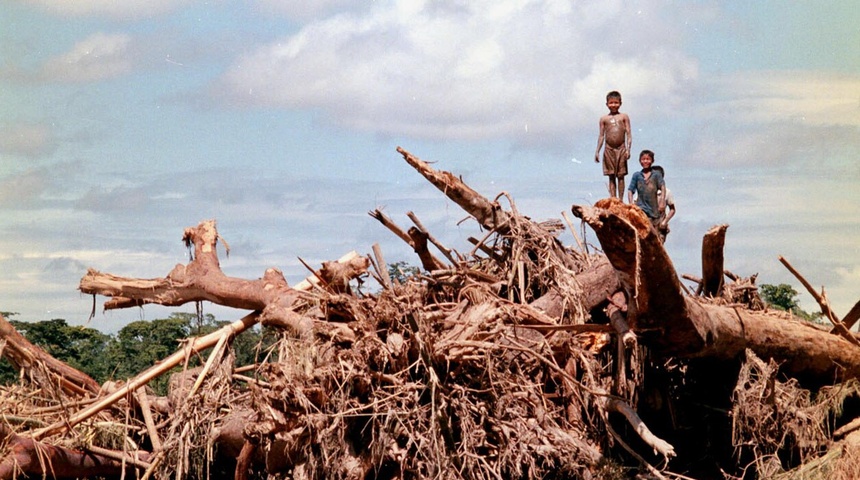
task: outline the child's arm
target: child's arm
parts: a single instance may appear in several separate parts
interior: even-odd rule
[[[666,225],[668,225],[669,221],[673,218],[676,212],[676,209],[674,203],[670,204],[668,204],[668,206],[669,210],[667,215],[666,216],[665,221]]]
[[[596,163],[600,162],[599,154],[602,146],[603,146],[605,133],[604,126],[604,120],[602,116],[599,122],[599,135],[594,159]]]
[[[663,193],[658,195],[658,211],[662,213],[665,212],[667,203],[666,199],[667,195],[665,193],[666,188],[665,183],[661,177],[657,178],[659,191]]]
[[[624,117],[625,121],[625,134],[626,132],[625,139],[625,153],[626,159],[629,159],[631,155],[632,139],[632,131],[629,116],[625,115]]]

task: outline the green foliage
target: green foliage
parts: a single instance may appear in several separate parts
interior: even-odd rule
[[[54,357],[91,376],[100,383],[110,379],[123,380],[133,377],[179,349],[183,339],[207,334],[231,322],[217,321],[211,313],[201,318],[194,314],[184,313],[175,313],[164,319],[132,322],[121,329],[116,335],[110,336],[91,328],[69,326],[63,318],[36,322],[9,321],[22,335]],[[258,327],[245,332],[234,339],[233,345],[237,365],[247,365],[255,362],[258,355],[258,345],[271,346],[276,339],[276,335]],[[8,384],[17,381],[18,375],[14,368],[4,359],[0,359],[0,384]],[[157,393],[165,395],[170,375],[164,375],[149,384]],[[206,352],[202,356],[189,359],[189,366],[200,365],[205,358]]]
[[[410,265],[405,261],[399,261],[388,265],[388,270],[389,276],[394,280],[402,284],[403,284],[411,277],[420,274],[421,272],[420,268]]]
[[[799,307],[798,293],[794,288],[787,284],[772,285],[770,284],[762,284],[759,289],[762,299],[770,306],[779,310],[788,311],[801,318],[807,321],[814,322],[820,322],[823,315],[819,312],[809,313]]]
[[[114,369],[112,377],[116,379],[123,380],[133,377],[179,349],[180,345],[179,341],[189,336],[191,332],[189,321],[190,317],[183,317],[178,314],[173,314],[168,318],[149,321],[135,321],[123,327],[113,339],[108,347],[108,358]],[[160,394],[165,393],[169,376],[165,375],[153,381],[150,385]],[[189,366],[194,366],[193,358]]]
[[[111,367],[106,361],[105,353],[107,344],[110,337],[92,328],[68,325],[64,319],[53,319],[34,323],[11,320],[10,322],[16,329],[20,333],[31,342],[39,346],[52,356],[81,371],[85,371],[97,381],[102,381],[107,378]]]
[[[770,285],[772,284],[762,284],[759,289],[762,299],[771,306],[778,309],[786,311],[791,311],[799,306],[797,298],[798,292],[788,284]]]
[[[5,357],[0,358],[0,385],[7,385],[15,383],[18,379],[18,374],[16,370],[9,362]]]

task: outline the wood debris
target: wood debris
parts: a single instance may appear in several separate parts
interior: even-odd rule
[[[313,271],[306,281],[290,287],[279,270],[271,267],[256,281],[229,277],[221,271],[217,251],[221,238],[212,219],[185,230],[182,238],[193,252],[192,260],[157,279],[126,278],[90,270],[79,283],[82,293],[106,296],[105,310],[152,304],[172,306],[207,301],[248,311],[247,315],[214,333],[186,340],[177,352],[123,384],[101,386],[25,341],[5,320],[0,320],[0,351],[25,373],[21,384],[0,389],[2,410],[0,480],[23,474],[53,478],[136,475],[140,478],[165,478],[424,479],[633,478],[691,478],[692,474],[789,475],[819,462],[842,479],[860,471],[853,448],[833,454],[836,411],[857,393],[860,353],[854,334],[846,331],[858,316],[850,312],[843,322],[825,307],[838,332],[765,312],[754,281],[726,272],[722,255],[727,225],[716,226],[703,238],[703,272],[694,293],[686,290],[652,226],[636,208],[611,199],[572,208],[572,213],[594,230],[604,252],[593,254],[574,232],[577,248],[565,246],[558,237],[565,228],[560,221],[535,222],[519,213],[512,198],[503,192],[490,201],[450,173],[438,170],[401,148],[404,160],[470,215],[480,228],[465,252],[441,244],[410,211],[413,227],[405,229],[378,209],[369,214],[415,251],[424,271],[401,282],[390,278],[381,246],[365,257],[352,252]],[[716,457],[706,464],[691,441],[705,422],[694,414],[702,404],[723,399],[725,404],[710,407],[725,422],[716,428],[732,438],[724,448],[749,461],[747,468],[732,468]],[[234,366],[232,339],[258,324],[280,332],[280,340],[252,366]],[[204,365],[174,375],[167,398],[152,397],[145,385],[193,356],[201,356]],[[356,282],[371,275],[381,288],[369,293]],[[838,430],[846,443],[854,428]]]

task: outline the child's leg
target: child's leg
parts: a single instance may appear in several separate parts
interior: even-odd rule
[[[618,198],[622,200],[623,203],[624,198],[623,198],[625,190],[625,177],[623,176],[619,176],[617,177],[618,185]]]
[[[612,174],[608,175],[609,185],[608,184],[610,198],[616,196],[616,176]]]

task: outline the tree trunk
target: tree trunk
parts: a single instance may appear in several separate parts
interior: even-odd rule
[[[103,454],[89,453],[62,447],[44,444],[29,438],[15,434],[6,425],[0,424],[0,442],[8,451],[0,463],[0,480],[10,480],[17,477],[22,473],[35,477],[42,476],[59,479],[104,476],[119,476],[125,470],[130,479],[134,477],[134,463],[143,468],[150,457],[146,452],[132,452],[122,461],[123,452],[112,452],[116,455],[107,456]]]
[[[705,235],[703,239],[702,256],[702,281],[703,295],[710,297],[716,297],[722,295],[722,291],[724,283],[724,254],[725,236],[728,225],[719,225],[711,228]]]
[[[764,359],[777,359],[783,372],[809,381],[828,382],[860,377],[860,349],[841,337],[809,323],[736,307],[709,304],[683,294],[676,272],[655,231],[639,209],[616,200],[601,200],[593,207],[573,206],[573,213],[584,220],[594,229],[607,257],[617,271],[631,299],[628,321],[644,343],[660,355],[692,358],[705,357],[728,359],[738,357],[748,348]],[[705,247],[715,258],[714,246],[709,244]],[[725,232],[725,227],[717,227],[717,232]]]

